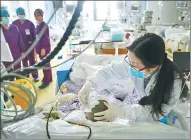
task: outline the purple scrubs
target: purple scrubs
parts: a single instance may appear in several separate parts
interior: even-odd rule
[[[49,34],[49,30],[47,27],[47,29],[40,40],[39,41],[36,47],[36,50],[39,55],[40,59],[42,60],[42,59],[47,56],[46,55],[50,53],[51,49],[50,39]],[[44,77],[42,81],[47,85],[52,81],[52,73],[51,69],[47,69],[49,70],[43,70]],[[36,30],[37,36],[37,38],[39,33],[40,33],[44,26],[48,26],[44,21],[39,24],[41,25],[37,25]],[[45,56],[41,56],[41,49],[45,49],[46,54],[45,55]],[[50,63],[49,63],[45,65],[47,66],[45,67],[50,67]]]
[[[5,39],[8,44],[14,60],[13,62],[3,62],[3,65],[4,63],[5,67],[7,67],[11,64],[22,55],[22,52],[25,52],[25,46],[21,35],[17,26],[13,25],[9,25],[9,29],[8,30],[6,29],[2,26],[1,27],[5,37]],[[7,72],[12,72],[10,71],[15,70],[21,68],[21,62],[20,62],[9,71]]]
[[[35,28],[34,24],[30,21],[26,19],[23,24],[19,21],[21,20],[15,20],[12,24],[16,25],[19,29],[20,32],[23,39],[24,45],[25,43],[25,48],[28,49],[32,44],[36,37]],[[22,64],[23,62],[23,67],[27,67],[32,66],[36,63],[35,58],[34,49],[24,60],[23,58]],[[37,78],[38,76],[38,72],[36,72],[32,74],[33,78]],[[29,65],[28,63],[29,61]]]

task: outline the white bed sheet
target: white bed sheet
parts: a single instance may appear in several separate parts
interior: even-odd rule
[[[189,139],[190,135],[189,132],[184,131],[174,127],[168,126],[159,122],[155,123],[141,122],[128,124],[126,121],[126,125],[119,124],[115,123],[98,122],[94,123],[89,121],[86,121],[86,125],[87,123],[92,129],[92,134],[90,139]],[[5,132],[10,139],[46,139],[48,138],[46,132],[46,121],[39,118],[39,114],[30,118],[28,118],[17,123],[6,128],[3,129],[7,131]],[[88,137],[89,133],[89,129],[85,127],[72,125],[63,120],[56,120],[49,123],[49,132],[52,140],[53,139],[85,139]],[[80,122],[84,121],[84,117],[81,111],[78,110],[73,112],[69,115],[67,116],[66,120],[68,120],[76,122]]]

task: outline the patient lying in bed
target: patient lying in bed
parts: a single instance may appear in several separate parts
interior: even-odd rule
[[[62,92],[64,94],[68,93],[72,93],[77,94],[79,92],[83,85],[85,81],[86,80],[82,80],[82,84],[80,85],[78,85],[73,82],[69,79],[70,80],[65,81],[61,86],[60,88],[60,92]]]
[[[76,109],[80,109],[80,105],[79,104],[77,95],[80,90],[85,82],[87,76],[97,71],[98,66],[93,66],[89,65],[86,63],[82,63],[77,65],[72,69],[72,71],[69,76],[69,79],[62,84],[59,91],[58,96],[56,96],[49,101],[47,101],[41,104],[40,106],[36,107],[36,113],[38,113],[43,110],[44,106],[48,104],[49,103],[54,103],[57,99],[62,105],[62,110],[64,110],[66,112]],[[125,80],[116,81],[118,80],[110,81],[110,82],[112,85],[107,91],[113,95],[115,96],[113,97],[122,101],[127,95],[127,92],[132,92],[133,89],[131,85],[132,85],[131,81],[127,79],[123,79]],[[104,110],[94,109],[97,111],[95,112],[100,112]],[[91,120],[92,120],[91,117],[86,116]],[[128,85],[128,87],[126,86],[124,85]],[[104,109],[103,105],[101,108],[103,107]]]

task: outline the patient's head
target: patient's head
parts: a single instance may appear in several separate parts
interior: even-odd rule
[[[97,120],[94,120],[94,114],[100,112],[104,111],[108,109],[105,105],[104,102],[107,102],[104,100],[99,100],[100,103],[93,108],[92,107],[91,112],[85,112],[86,118],[87,119],[92,121],[94,122]]]

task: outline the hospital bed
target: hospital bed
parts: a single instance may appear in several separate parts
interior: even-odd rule
[[[100,122],[93,123],[86,121],[87,125],[91,127],[92,133],[90,139],[145,139],[189,139],[189,132],[184,131],[177,128],[166,125],[158,122],[148,123],[149,122],[130,123],[126,121],[119,121],[114,123]],[[46,130],[46,121],[41,119],[38,115],[31,117],[19,122],[4,129],[7,136],[11,139],[47,139]],[[52,139],[86,139],[91,131],[83,126],[73,125],[63,120],[56,120],[49,123],[49,133]],[[66,120],[81,121],[84,117],[81,111],[75,111],[70,114]]]
[[[134,139],[188,139],[190,136],[189,132],[187,131],[158,122],[133,122],[126,120],[118,120],[115,122],[91,122],[85,119],[83,112],[79,110],[75,110],[70,113],[65,118],[56,120],[49,122],[49,132],[52,139],[84,139],[88,137],[90,131],[87,127],[74,125],[67,122],[73,122],[77,124],[79,123],[83,123],[87,125],[91,128],[92,132],[90,139]],[[5,134],[11,139],[23,139],[21,138],[30,139],[47,139],[46,128],[46,120],[41,119],[42,117],[42,112],[41,112],[31,117],[23,120],[4,128]],[[123,60],[124,56],[102,55],[97,55],[83,54],[79,57],[78,57],[71,68],[73,69],[69,73],[69,79],[75,81],[80,78],[85,80],[88,75],[96,71],[97,69],[110,63],[113,61]],[[64,94],[60,96],[65,96]],[[84,71],[84,73],[81,72]]]

